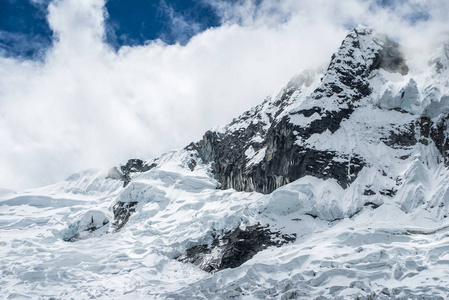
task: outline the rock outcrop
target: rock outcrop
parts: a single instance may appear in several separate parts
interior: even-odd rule
[[[211,244],[198,245],[188,249],[184,255],[178,258],[179,261],[192,263],[207,272],[213,273],[228,268],[236,268],[252,258],[256,253],[265,249],[271,246],[275,246],[279,247],[284,244],[296,241],[296,236],[291,236],[277,232],[272,232],[269,228],[258,225],[249,226],[244,229],[238,227],[231,231],[226,232],[224,235],[215,237]]]
[[[156,167],[156,163],[148,164],[144,161],[140,159],[129,159],[125,165],[121,165],[119,170],[117,167],[113,167],[109,172],[107,178],[118,180],[123,180],[123,186],[126,187],[132,179],[132,173],[140,173],[148,171],[155,167]]]
[[[114,218],[113,227],[114,227],[116,231],[120,230],[128,221],[130,217],[136,210],[136,205],[139,203],[136,201],[126,202],[118,201],[113,207],[113,212]]]

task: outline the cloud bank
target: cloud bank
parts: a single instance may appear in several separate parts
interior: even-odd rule
[[[261,102],[266,96],[277,92],[291,77],[305,69],[326,64],[349,30],[359,24],[375,27],[404,44],[411,55],[419,55],[432,45],[432,41],[448,30],[449,3],[444,0],[377,1],[359,0],[337,1],[313,0],[266,0],[257,5],[252,1],[235,1],[203,0],[215,8],[223,21],[223,25],[197,34],[185,45],[166,45],[156,40],[142,46],[123,47],[117,52],[105,42],[105,0],[56,0],[49,5],[48,21],[55,34],[54,44],[42,62],[28,61],[0,57],[0,162],[0,187],[14,189],[35,187],[56,182],[75,172],[88,168],[108,168],[134,157],[151,158],[171,149],[183,147],[192,141],[198,141],[204,132],[215,125],[225,124],[245,110]],[[181,33],[195,28],[173,16],[173,27]]]

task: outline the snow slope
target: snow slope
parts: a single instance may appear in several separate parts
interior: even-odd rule
[[[348,297],[376,295],[381,299],[426,295],[430,299],[447,298],[449,282],[448,270],[449,256],[448,222],[437,218],[421,207],[408,214],[392,201],[375,208],[374,204],[363,207],[356,215],[339,221],[330,222],[309,215],[313,205],[321,212],[324,205],[311,201],[332,192],[338,202],[343,191],[335,182],[331,191],[323,180],[307,177],[279,189],[269,195],[215,189],[217,183],[203,170],[190,171],[172,166],[172,168],[155,170],[136,176],[131,184],[125,188],[120,187],[108,197],[97,201],[87,194],[62,193],[50,196],[34,191],[15,194],[13,199],[3,199],[0,208],[2,219],[0,231],[1,259],[1,294],[8,299],[51,297],[66,299],[126,299],[130,298],[155,299],[220,299],[234,297],[245,299],[270,299],[323,296],[344,299]],[[192,265],[182,263],[174,259],[191,246],[209,242],[213,233],[240,226],[252,225],[260,222],[287,233],[296,233],[298,238],[295,242],[281,247],[270,247],[239,267],[209,274]],[[118,199],[137,200],[143,204],[121,231],[96,234],[72,243],[63,240],[60,233],[87,213],[101,211],[112,220],[111,205]],[[326,209],[330,215],[334,211],[331,206]],[[105,179],[104,185],[108,185],[111,179]]]
[[[264,165],[273,154],[268,142],[275,126],[294,126],[292,147],[299,147],[325,154],[323,176],[304,175],[295,180],[279,182],[279,187],[270,193],[237,191],[216,177],[214,161],[207,161],[204,152],[212,155],[214,149],[199,150],[196,144],[167,153],[147,162],[152,168],[145,172],[133,172],[129,183],[111,178],[110,172],[91,170],[72,175],[65,182],[29,191],[0,191],[0,297],[8,299],[359,299],[449,299],[449,174],[445,144],[449,78],[447,46],[443,45],[433,57],[427,73],[415,73],[401,61],[392,64],[388,59],[382,61],[380,68],[374,68],[378,51],[397,47],[370,29],[360,27],[349,35],[335,55],[328,70],[308,71],[296,77],[277,95],[266,99],[262,104],[243,114],[230,124],[210,132],[223,139],[244,134],[247,139],[233,145],[240,155],[236,158],[247,171]],[[294,242],[266,248],[238,267],[208,273],[194,265],[178,261],[191,247],[212,244],[216,238],[239,227],[243,230],[257,224],[266,225],[272,231],[297,237]],[[337,125],[321,131],[314,127],[329,115],[350,108]],[[341,182],[341,172],[332,171],[334,165],[348,172],[347,181]],[[355,74],[350,83],[344,81],[348,70]],[[361,164],[356,173],[351,165],[355,160]],[[232,157],[221,157],[230,164]],[[125,208],[118,214],[117,207]]]

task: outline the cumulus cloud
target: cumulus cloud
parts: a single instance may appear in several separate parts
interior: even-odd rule
[[[170,149],[183,147],[190,142],[199,140],[204,132],[215,125],[225,124],[245,110],[261,102],[265,96],[275,93],[293,76],[303,70],[326,64],[350,28],[362,23],[380,29],[414,49],[430,42],[430,36],[447,30],[448,3],[442,0],[430,1],[418,0],[402,1],[396,5],[379,5],[378,1],[357,0],[339,1],[309,0],[265,0],[256,5],[251,1],[233,1],[203,0],[217,9],[224,22],[222,26],[199,33],[185,45],[166,45],[157,40],[143,46],[123,47],[117,52],[105,43],[104,0],[60,0],[50,3],[48,19],[56,39],[43,62],[22,61],[0,56],[0,162],[3,170],[0,174],[0,188],[25,188],[53,183],[77,171],[92,167],[107,168],[133,157],[150,158]],[[174,15],[174,28],[180,24],[178,16]],[[421,14],[413,14],[418,8]]]

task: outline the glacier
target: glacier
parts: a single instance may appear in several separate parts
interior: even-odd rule
[[[424,72],[409,66],[399,44],[370,28],[360,26],[350,32],[330,61],[329,68],[305,71],[294,78],[275,96],[267,97],[262,103],[234,119],[230,124],[209,130],[199,141],[148,160],[133,159],[110,170],[86,170],[50,186],[24,191],[0,190],[0,295],[7,299],[449,299],[449,151],[447,122],[449,117],[449,46],[445,42],[427,59],[429,68]]]

